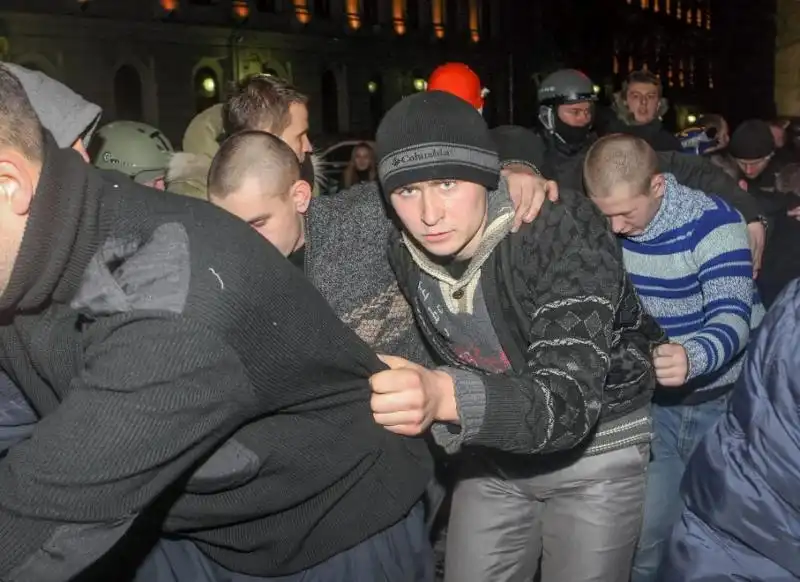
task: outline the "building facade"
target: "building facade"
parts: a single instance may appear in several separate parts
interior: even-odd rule
[[[609,103],[629,72],[645,68],[659,75],[671,107],[664,119],[668,126],[678,130],[703,112],[721,113],[736,121],[751,116],[769,116],[772,109],[772,44],[774,40],[774,0],[561,0],[557,2],[530,2],[537,14],[534,18],[520,19],[518,36],[524,38],[525,28],[538,27],[532,36],[543,37],[537,54],[529,54],[518,75],[526,70],[530,79],[517,79],[517,101],[535,101],[536,82],[557,67],[576,67],[587,73],[599,87],[603,102]],[[800,75],[791,64],[793,56],[787,56],[786,69],[797,79],[796,86],[800,91]],[[798,14],[800,5],[796,0],[781,0]],[[535,116],[535,107],[526,121],[532,123]],[[800,42],[800,30],[797,30],[794,42]]]
[[[508,114],[507,54],[498,39],[503,17],[495,0],[3,0],[4,11],[0,13],[0,57],[43,72],[63,82],[104,108],[106,122],[115,119],[140,120],[158,127],[179,144],[184,129],[195,113],[223,99],[232,83],[256,72],[284,76],[309,95],[312,133],[370,135],[384,111],[403,96],[425,88],[422,82],[434,67],[446,60],[459,60],[473,65],[491,92],[487,112],[492,122],[504,122]]]
[[[778,0],[777,7],[777,34],[775,52],[775,99],[778,114],[784,116],[800,117],[800,4],[795,0]]]

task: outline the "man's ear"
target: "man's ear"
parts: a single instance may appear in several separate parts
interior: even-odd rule
[[[72,149],[79,153],[86,163],[91,163],[89,155],[85,147],[81,138],[80,137],[71,145]]]
[[[649,191],[650,195],[659,198],[663,196],[665,188],[665,178],[663,174],[657,173],[651,178]]]
[[[312,189],[309,183],[304,180],[297,180],[291,187],[290,194],[294,202],[297,212],[304,214],[307,212],[312,196]]]
[[[13,214],[23,216],[29,213],[32,200],[37,184],[37,176],[33,175],[32,170],[22,157],[13,152],[3,156],[4,152],[0,152],[0,203],[7,204]]]

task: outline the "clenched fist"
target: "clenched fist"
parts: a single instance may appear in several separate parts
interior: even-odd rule
[[[442,404],[447,402],[449,389],[449,399],[454,401],[452,407],[455,408],[453,382],[449,375],[440,371],[430,370],[399,357],[382,355],[378,357],[391,369],[377,373],[369,379],[372,390],[371,407],[375,421],[389,430],[398,434],[409,436],[418,435],[426,431],[434,420],[443,420],[441,412]]]
[[[656,347],[653,352],[653,358],[656,375],[659,384],[666,387],[679,387],[686,383],[689,371],[688,356],[686,350],[682,345],[674,343],[667,343]]]

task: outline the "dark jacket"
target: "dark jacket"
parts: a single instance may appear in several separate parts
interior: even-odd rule
[[[397,232],[390,244],[390,256],[403,291],[410,301],[422,329],[438,356],[449,366],[479,374],[484,386],[485,403],[480,430],[462,443],[515,453],[549,453],[590,445],[600,450],[620,443],[589,443],[599,423],[607,423],[641,410],[645,418],[655,381],[650,361],[651,347],[665,339],[659,327],[645,312],[623,268],[620,248],[602,215],[579,193],[562,190],[559,204],[545,203],[538,218],[515,234],[505,235],[480,268],[480,283],[493,327],[512,368],[508,373],[490,375],[461,361],[435,329],[418,291],[421,271],[402,235]],[[649,429],[643,437],[649,441]]]
[[[746,366],[735,387],[726,413],[698,446],[690,461],[683,479],[682,494],[686,504],[682,519],[674,533],[660,579],[664,582],[711,582],[733,580],[760,582],[786,582],[800,579],[800,486],[800,350],[796,349],[800,341],[800,280],[795,280],[784,291],[768,313],[748,351]]]
[[[744,217],[747,223],[757,221],[763,213],[762,205],[749,194],[739,187],[737,181],[705,157],[689,155],[676,152],[657,152],[660,172],[673,174],[679,183],[688,187],[719,196],[735,207]],[[552,148],[543,136],[522,128],[517,128],[513,131],[506,131],[498,141],[503,158],[530,165],[549,179],[556,180],[562,189],[583,191],[583,164],[586,152],[591,143],[583,150],[574,155],[566,155]]]
[[[646,141],[656,152],[680,151],[682,146],[678,138],[663,127],[661,117],[667,112],[669,107],[666,99],[662,97],[655,119],[645,124],[638,124],[626,104],[621,92],[614,94],[611,109],[615,115],[613,118],[609,119],[598,128],[601,136],[618,133],[636,136]]]
[[[273,577],[303,570],[347,549],[398,522],[421,497],[433,471],[425,442],[396,436],[374,423],[370,409],[368,377],[383,368],[371,349],[339,321],[305,276],[241,221],[204,202],[163,194],[89,167],[74,152],[58,150],[50,140],[19,257],[0,307],[8,321],[0,330],[1,365],[43,418],[29,440],[15,446],[0,464],[0,579],[7,580],[65,581],[107,552],[139,518],[153,517],[148,510],[170,490],[162,531],[193,540],[206,555],[232,571]]]

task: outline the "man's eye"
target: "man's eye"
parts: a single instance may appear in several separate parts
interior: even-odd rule
[[[260,228],[266,225],[267,219],[260,219],[255,221],[250,222],[250,225],[254,228]]]
[[[447,181],[442,181],[440,184],[441,189],[445,190],[449,190],[455,187],[456,183],[455,181],[445,180]]]

